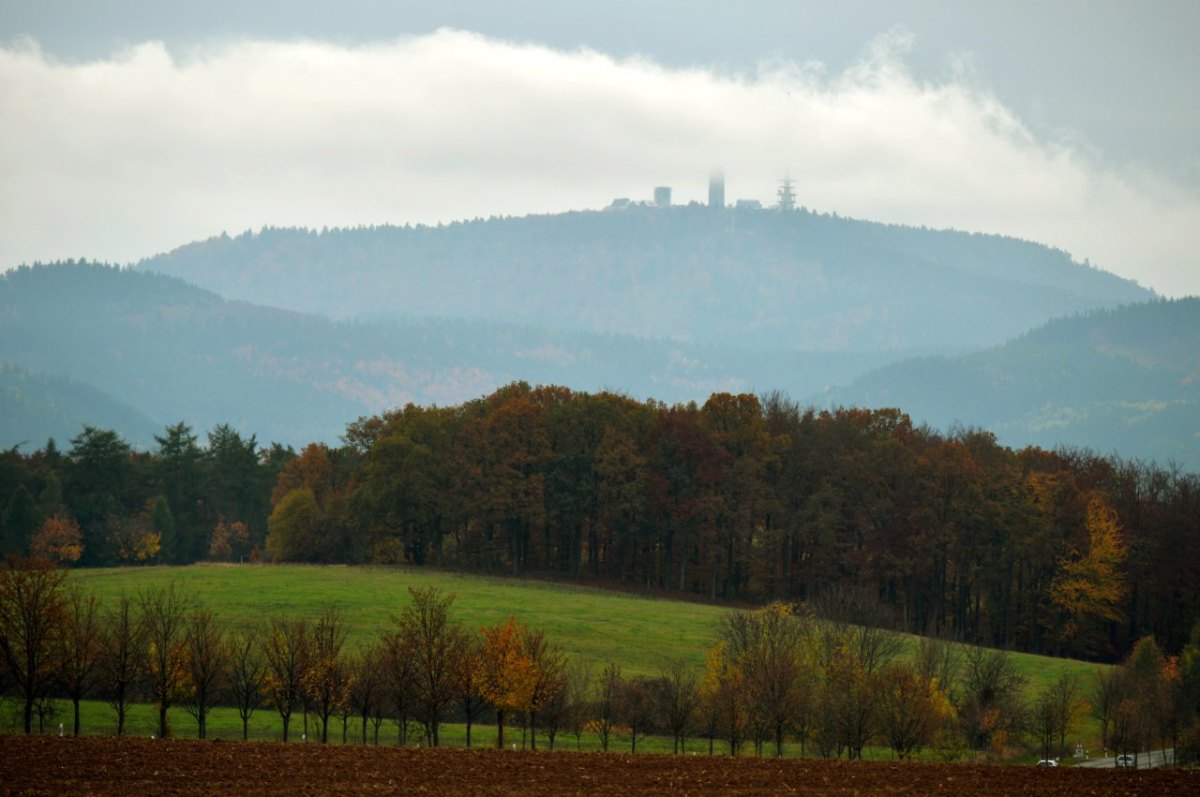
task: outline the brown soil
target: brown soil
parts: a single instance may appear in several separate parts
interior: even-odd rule
[[[90,737],[77,738],[0,736],[0,793],[57,795],[142,794],[173,795],[279,793],[311,795],[385,793],[448,795],[659,795],[845,795],[872,794],[1017,795],[1200,794],[1200,773],[1168,770],[1043,769],[1032,767],[762,759],[715,757],[376,748],[270,743],[211,742]]]

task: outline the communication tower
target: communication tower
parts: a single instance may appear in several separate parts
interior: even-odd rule
[[[796,195],[794,189],[794,183],[788,174],[780,182],[780,187],[777,193],[778,201],[776,207],[782,211],[793,211],[796,207]]]

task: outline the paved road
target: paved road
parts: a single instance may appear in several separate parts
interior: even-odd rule
[[[1136,767],[1141,768],[1154,768],[1172,764],[1174,760],[1174,753],[1173,749],[1140,752],[1136,757]],[[1114,755],[1103,758],[1092,759],[1077,765],[1085,767],[1113,768],[1117,765]]]

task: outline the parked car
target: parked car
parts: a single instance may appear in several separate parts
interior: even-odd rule
[[[1116,757],[1116,767],[1124,768],[1126,767],[1131,768],[1135,766],[1135,760],[1133,755],[1127,754],[1123,754]]]
[[[1036,766],[1041,767],[1057,767],[1059,763],[1055,760],[1049,759],[1042,759],[1037,762]]]

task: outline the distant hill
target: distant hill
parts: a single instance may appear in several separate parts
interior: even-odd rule
[[[400,318],[346,322],[226,300],[176,278],[79,262],[20,268],[0,277],[0,359],[25,369],[90,385],[146,417],[125,419],[96,411],[95,422],[115,426],[133,440],[144,440],[147,417],[160,429],[182,419],[202,432],[221,422],[260,439],[298,445],[314,441],[336,442],[350,420],[408,402],[449,405],[479,397],[510,381],[566,385],[586,391],[612,390],[671,402],[703,399],[715,391],[760,391],[779,388],[797,396],[811,393],[889,361],[892,355],[740,351],[616,335],[558,331],[495,322]],[[31,438],[18,424],[13,437],[0,437],[0,446]]]
[[[153,445],[153,436],[163,428],[134,408],[90,386],[60,377],[47,376],[0,362],[0,447],[4,448],[23,443],[22,447],[27,453],[40,448],[52,437],[62,450],[67,448],[70,439],[79,434],[85,424],[108,429],[120,429],[127,441],[145,449]]]
[[[889,365],[856,379],[849,387],[825,392],[818,400],[829,404],[901,407],[915,419],[943,429],[955,423],[986,428],[1010,445],[1038,444],[1049,448],[1062,444],[1092,448],[1101,453],[1156,460],[1161,465],[1173,460],[1192,472],[1200,471],[1200,298],[1156,301],[1054,320],[1000,347],[960,356],[919,358]]]
[[[435,227],[377,227],[324,231],[274,229],[194,243],[139,263],[139,269],[177,276],[229,298],[344,319],[385,314],[519,323],[552,329],[622,334],[758,351],[957,352],[1000,343],[1054,317],[1153,298],[1152,293],[1116,276],[1073,261],[1065,252],[1010,238],[886,225],[800,211],[719,210],[690,206],[480,220]]]

